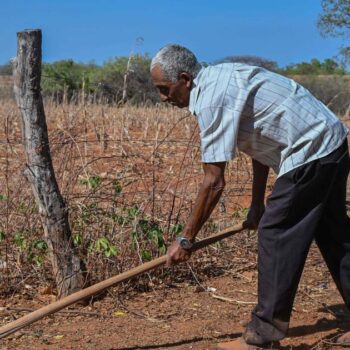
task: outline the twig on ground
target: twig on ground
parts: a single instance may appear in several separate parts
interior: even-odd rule
[[[216,299],[227,302],[239,304],[246,305],[254,305],[256,304],[255,300],[254,302],[248,301],[244,301],[236,300],[231,298],[220,296],[216,294],[212,293],[210,293],[211,296]]]

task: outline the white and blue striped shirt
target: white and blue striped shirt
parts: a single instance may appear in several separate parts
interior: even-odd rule
[[[202,160],[206,163],[211,163],[227,161],[234,158],[236,146],[242,151],[258,161],[272,168],[280,176],[299,166],[327,155],[340,146],[346,137],[348,130],[344,124],[323,104],[318,100],[306,89],[292,80],[259,67],[251,66],[239,63],[227,63],[203,68],[193,82],[193,87],[190,94],[189,111],[197,117],[200,129]]]

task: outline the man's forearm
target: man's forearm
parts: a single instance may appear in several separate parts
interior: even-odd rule
[[[209,217],[211,213],[215,207],[220,198],[224,188],[224,182],[217,183],[213,183],[209,181],[204,180],[204,181],[200,188],[194,207],[185,227],[183,234],[186,237],[194,241],[194,239],[204,223]]]
[[[256,160],[252,159],[253,163],[253,179],[252,200],[252,205],[260,205],[264,203],[264,199],[265,195],[267,180],[269,171],[269,167],[265,165],[262,164]]]

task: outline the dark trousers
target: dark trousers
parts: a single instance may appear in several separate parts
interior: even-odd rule
[[[281,339],[287,334],[293,303],[306,258],[311,244],[314,238],[318,246],[346,305],[350,308],[350,220],[346,212],[346,186],[350,163],[347,140],[342,146],[327,156],[299,167],[278,178],[272,192],[267,201],[266,210],[259,225],[258,236],[258,303],[252,314],[252,318],[244,336],[247,343],[258,345]]]

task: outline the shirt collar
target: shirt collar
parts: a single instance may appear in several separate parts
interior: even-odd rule
[[[199,82],[202,74],[204,70],[204,67],[202,67],[200,71],[198,73],[196,77],[193,81],[192,83],[192,87],[190,93],[189,107],[188,108],[191,113],[194,114],[196,102],[197,102],[200,90]]]

